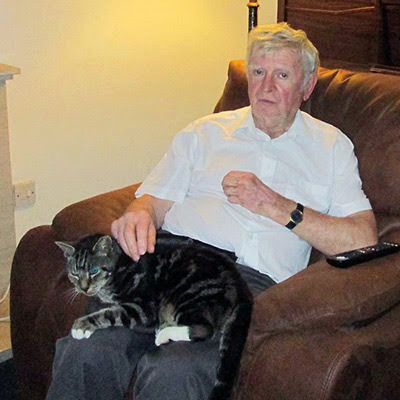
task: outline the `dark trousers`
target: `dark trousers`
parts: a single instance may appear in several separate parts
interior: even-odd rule
[[[136,370],[136,381],[134,389],[135,400],[158,400],[167,398],[171,400],[194,400],[207,399],[214,384],[216,369],[219,361],[218,340],[209,340],[202,342],[173,342],[157,347],[154,343],[155,337],[153,329],[138,328],[130,329],[117,327],[97,330],[89,339],[75,340],[70,335],[57,341],[52,380],[46,399],[51,400],[116,400],[123,399],[135,370]],[[239,271],[248,284],[254,296],[276,283],[271,278],[247,267],[238,264]]]

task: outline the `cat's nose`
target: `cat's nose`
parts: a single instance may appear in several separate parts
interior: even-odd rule
[[[89,285],[87,284],[81,284],[81,287],[80,287],[83,292],[87,293],[89,289]]]

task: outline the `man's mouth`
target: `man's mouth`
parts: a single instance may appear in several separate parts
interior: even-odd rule
[[[275,104],[275,102],[269,99],[258,99],[258,103],[259,102],[263,104]]]

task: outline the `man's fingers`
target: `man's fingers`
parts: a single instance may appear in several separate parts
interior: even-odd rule
[[[148,236],[149,228],[151,224],[151,222],[150,218],[143,218],[145,219],[141,219],[136,223],[135,227],[135,231],[137,246],[137,250],[140,256],[146,253],[148,245]]]
[[[236,182],[234,183],[231,178],[230,180],[229,178],[225,180],[225,177],[224,180],[222,182],[222,188],[224,193],[228,196],[232,194],[237,190],[237,186]]]
[[[257,177],[253,173],[240,171],[231,171],[225,175],[221,183],[224,193],[228,195],[234,194],[239,190],[248,189],[250,184],[254,184],[254,180]]]
[[[150,224],[148,231],[147,252],[148,251],[149,253],[153,253],[155,248],[156,236],[156,229],[154,225],[155,224]]]
[[[235,185],[236,183],[236,178],[235,178],[231,176],[231,173],[227,173],[229,174],[225,175],[221,183],[222,187],[224,188]]]
[[[225,194],[226,195],[228,196],[236,194],[238,189],[236,186],[223,186],[223,190]]]
[[[235,204],[240,204],[240,200],[239,197],[232,195],[228,196],[227,195],[227,199],[230,203]]]
[[[125,215],[114,221],[111,226],[111,232],[114,237],[118,242],[125,253],[130,256],[133,260],[138,261],[140,256],[137,244],[135,224],[129,220],[129,218]]]
[[[140,252],[138,248],[136,229],[134,224],[128,223],[124,228],[123,234],[121,236],[121,240],[120,244],[123,249],[134,261],[138,261],[140,257]]]
[[[124,221],[119,221],[119,229],[116,238],[121,247],[126,254],[136,261],[139,259],[139,253],[137,247],[135,230],[133,225]]]

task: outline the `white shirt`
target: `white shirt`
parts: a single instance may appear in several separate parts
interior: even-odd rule
[[[268,275],[277,282],[284,280],[307,266],[311,249],[310,245],[285,227],[265,217],[253,213],[241,206],[229,203],[222,189],[221,183],[224,176],[232,170],[252,172],[268,186],[284,196],[320,212],[335,216],[344,216],[372,208],[362,189],[352,143],[340,130],[298,110],[294,122],[288,131],[276,139],[272,139],[265,133],[255,127],[250,106],[241,109],[210,115],[193,122],[176,136],[164,157],[140,186],[137,197],[147,193],[159,198],[175,201],[165,218],[163,228],[175,234],[188,236],[227,250],[234,251],[240,262]]]

